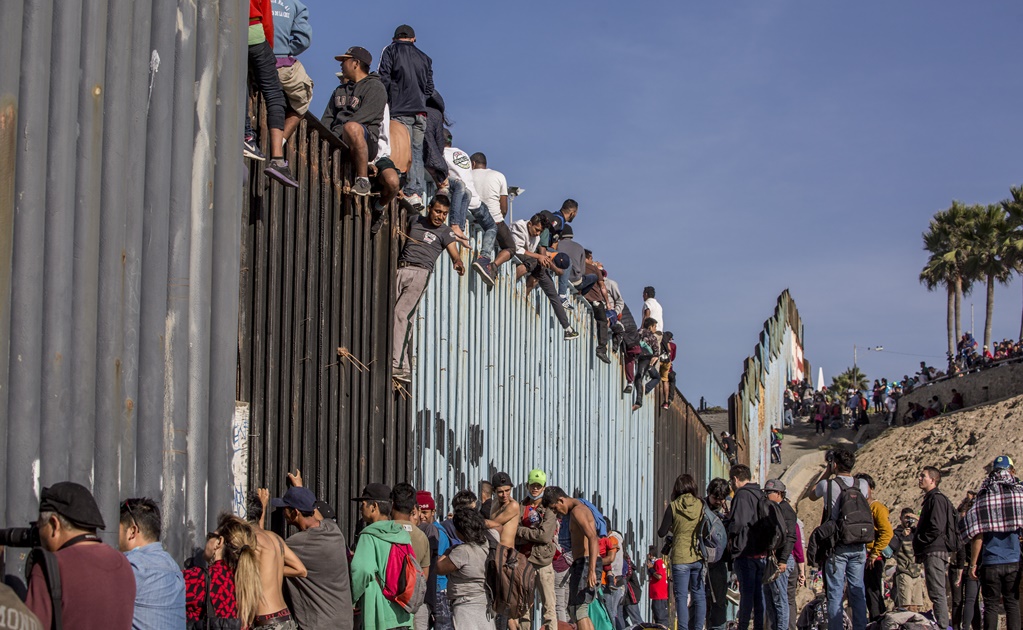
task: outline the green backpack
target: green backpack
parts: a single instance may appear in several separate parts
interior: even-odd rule
[[[603,589],[598,589],[595,598],[588,606],[588,614],[595,630],[615,630],[614,624],[604,604],[604,594]]]

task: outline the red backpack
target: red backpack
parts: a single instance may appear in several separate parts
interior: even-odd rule
[[[414,551],[411,545],[406,543],[396,543],[391,545],[384,573],[384,582],[381,586],[384,597],[398,605],[407,612],[414,613],[421,607],[425,600],[427,585],[427,581],[415,557]]]

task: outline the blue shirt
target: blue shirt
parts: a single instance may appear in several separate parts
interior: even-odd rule
[[[980,559],[981,566],[989,566],[1018,563],[1020,559],[1020,551],[1019,530],[1012,532],[988,533],[983,534],[983,544]]]
[[[272,43],[275,55],[280,57],[297,56],[310,47],[312,31],[308,16],[308,10],[306,6],[297,0],[271,0],[274,28],[274,39]]]
[[[437,527],[438,533],[438,546],[437,553],[439,557],[445,554],[451,546],[449,538],[444,528],[439,523]],[[448,579],[446,575],[440,575],[438,572],[437,577],[437,591],[446,591]]]
[[[186,625],[185,608],[185,586],[181,569],[159,542],[136,548],[125,553],[134,573],[136,582],[136,592],[132,625],[133,630],[147,630],[184,629]]]

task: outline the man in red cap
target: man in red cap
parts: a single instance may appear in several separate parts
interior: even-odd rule
[[[419,528],[426,536],[430,544],[431,561],[426,599],[426,605],[430,610],[429,618],[433,623],[432,627],[436,630],[452,629],[450,605],[446,596],[447,577],[439,575],[436,570],[436,560],[442,555],[447,552],[450,546],[450,542],[446,534],[438,525],[435,520],[436,504],[431,492],[420,489],[417,493],[417,500],[419,515]],[[421,615],[415,619],[417,630],[423,628]]]
[[[38,618],[42,628],[50,628],[56,616],[64,628],[129,630],[132,626],[136,585],[132,567],[124,555],[101,541],[96,532],[106,527],[94,497],[84,486],[73,482],[60,482],[43,489],[40,498],[39,519],[36,523],[44,555],[34,566],[29,577],[26,604]],[[58,607],[51,597],[51,581],[59,584],[62,596]]]

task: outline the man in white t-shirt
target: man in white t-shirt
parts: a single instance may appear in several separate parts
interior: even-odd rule
[[[571,326],[549,270],[554,264],[548,256],[538,251],[541,234],[546,226],[546,218],[541,212],[532,216],[529,221],[521,220],[513,222],[511,229],[515,246],[516,280],[527,274],[531,277],[527,281],[527,291],[531,290],[533,286],[538,285],[549,300],[555,315],[564,331],[565,340],[577,339],[579,335]]]
[[[492,287],[495,282],[498,267],[511,258],[511,253],[514,249],[513,237],[505,221],[508,210],[508,188],[505,176],[501,172],[487,168],[487,158],[483,153],[477,152],[470,157],[475,188],[481,200],[481,205],[488,210],[495,223],[495,228],[485,231],[480,249],[480,254],[472,267],[487,285]],[[495,239],[500,250],[494,250]]]
[[[462,243],[467,245],[466,222],[467,214],[471,214],[477,224],[483,231],[496,230],[496,224],[488,211],[484,208],[475,187],[469,154],[452,146],[452,136],[449,130],[445,130],[445,144],[444,155],[448,168],[447,183],[452,204],[449,222],[452,230]]]
[[[652,318],[657,321],[658,326],[657,329],[661,331],[665,330],[663,319],[663,311],[661,306],[655,298],[656,292],[653,286],[648,286],[643,289],[644,306],[643,311],[643,319]]]

